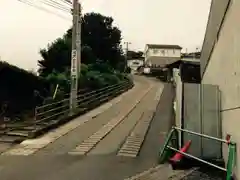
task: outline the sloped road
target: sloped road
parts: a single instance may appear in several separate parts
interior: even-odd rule
[[[143,77],[135,77],[136,85],[133,89],[119,97],[87,114],[80,117],[57,129],[35,140],[25,142],[1,154],[0,159],[0,179],[3,180],[122,180],[133,175],[156,165],[159,147],[161,143],[159,139],[169,129],[172,116],[172,103],[173,95],[171,85],[164,85],[160,82],[156,80]],[[118,153],[127,146],[129,150],[124,153]],[[135,141],[128,140],[135,136]],[[132,157],[132,151],[136,154]]]

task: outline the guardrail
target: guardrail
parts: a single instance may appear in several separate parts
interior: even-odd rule
[[[169,157],[170,153],[166,150],[169,150],[177,152],[182,154],[187,157],[195,160],[210,166],[218,169],[222,171],[226,172],[226,180],[231,180],[232,178],[233,169],[235,165],[236,149],[236,143],[229,140],[225,140],[199,133],[184,129],[179,128],[177,127],[173,127],[169,133],[164,144],[162,151],[160,152],[159,161],[160,163],[164,163]],[[169,146],[169,144],[171,141],[173,137],[174,133],[176,133],[176,131],[179,131],[202,137],[208,139],[209,139],[223,143],[227,144],[228,146],[228,157],[227,168],[222,167],[214,164],[205,160],[199,158],[187,153],[182,152],[179,150],[173,147]]]
[[[27,138],[33,138],[42,134],[49,130],[58,126],[82,114],[115,97],[133,87],[134,83],[130,80],[125,80],[123,82],[92,91],[86,90],[87,89],[82,90],[78,93],[77,100],[77,109],[75,113],[70,115],[70,108],[69,97],[65,97],[64,99],[44,104],[35,108],[35,116],[33,121],[26,121],[14,123],[9,123],[5,124],[5,126],[0,128],[0,141],[5,142],[5,141],[10,142],[18,143]],[[7,136],[15,136],[9,140]]]
[[[77,111],[76,113],[84,112],[95,107],[103,102],[104,102],[118,95],[124,91],[125,91],[133,86],[133,83],[129,81],[125,81],[118,84],[113,85],[109,86],[96,90],[88,92],[85,92],[77,96]],[[58,119],[62,117],[68,116],[70,111],[69,102],[69,98],[67,98],[62,100],[46,104],[35,108],[35,123],[37,124],[41,123],[41,124],[49,121]]]

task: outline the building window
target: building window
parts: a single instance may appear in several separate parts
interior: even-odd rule
[[[158,53],[158,49],[153,49],[153,53],[156,54]]]

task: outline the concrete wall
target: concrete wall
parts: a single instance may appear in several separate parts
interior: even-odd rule
[[[202,125],[201,118],[201,103],[200,105],[201,100],[200,91],[201,93],[200,84],[186,83],[184,83],[183,86],[183,128],[189,130],[199,133],[202,133],[201,128],[202,130],[201,123]],[[201,137],[187,133],[183,133],[183,137],[184,145],[187,141],[192,140],[191,146],[189,150],[188,149],[188,153],[197,157],[201,158]]]
[[[239,21],[240,13],[240,0],[232,0],[229,5],[226,13],[225,18],[222,18],[223,22],[222,26],[219,30],[218,38],[213,47],[213,50],[209,57],[209,61],[204,55],[201,58],[202,67],[206,67],[202,72],[203,76],[202,83],[219,85],[219,87],[221,94],[221,106],[222,128],[222,133],[224,138],[228,134],[232,135],[232,139],[237,143],[237,166],[235,172],[237,179],[240,179],[240,147],[239,149],[240,141],[240,25]],[[215,0],[215,5],[212,10],[216,9],[218,4],[225,4],[228,0]],[[225,145],[223,148],[223,154],[226,160],[227,158],[227,149]],[[218,31],[218,29],[210,29],[212,28],[206,30],[206,37],[209,31]],[[204,44],[203,50],[210,48],[208,45]],[[209,22],[213,22],[213,19],[210,19]],[[204,63],[208,60],[208,64]]]
[[[201,74],[203,77],[203,72],[204,72],[207,65],[212,52],[213,48],[219,37],[219,32],[221,28],[223,21],[225,15],[228,8],[229,4],[231,0],[212,0],[211,8],[210,10],[208,23],[202,50],[201,57]]]
[[[205,84],[183,83],[183,95],[184,93],[183,100],[183,126],[185,129],[215,137],[221,138],[220,122],[219,117],[219,91],[218,86]],[[191,140],[193,141],[189,150],[189,153],[200,158],[207,159],[220,159],[222,154],[221,143],[194,135],[187,133],[183,133],[183,138],[184,142]]]

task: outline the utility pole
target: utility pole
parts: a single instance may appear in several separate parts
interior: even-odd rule
[[[70,103],[70,113],[72,114],[77,107],[77,101],[78,83],[78,79],[80,67],[80,58],[81,52],[80,54],[81,48],[81,44],[80,19],[81,10],[79,5],[78,0],[73,0],[73,11],[72,9],[73,17],[72,38],[72,42],[71,65],[71,84]]]
[[[78,70],[79,76],[81,72],[81,27],[82,21],[81,23],[82,19],[82,7],[80,3],[78,3],[78,24],[77,39],[77,50],[78,54],[77,58],[78,66]],[[80,75],[79,77],[80,79]]]
[[[126,43],[126,47],[125,60],[125,64],[124,71],[126,71],[127,67],[127,58],[129,46],[131,43],[132,42],[124,42],[125,45]]]

